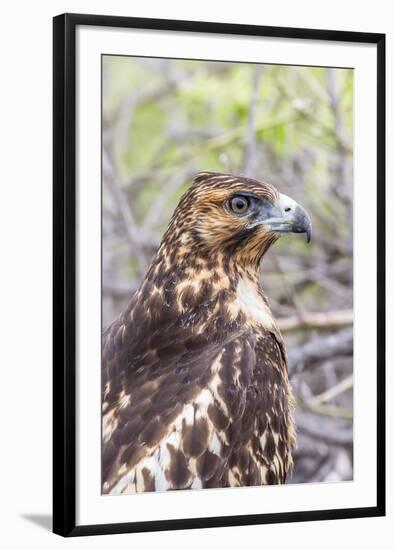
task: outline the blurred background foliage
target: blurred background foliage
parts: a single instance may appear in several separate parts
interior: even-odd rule
[[[103,327],[107,326],[126,304],[142,279],[181,194],[187,189],[194,174],[203,170],[241,174],[270,182],[305,206],[313,221],[313,241],[308,247],[303,238],[292,236],[280,240],[264,257],[262,269],[262,284],[284,337],[288,351],[291,380],[297,401],[298,448],[295,453],[295,469],[291,482],[335,481],[352,479],[352,410],[353,396],[352,361],[353,343],[352,320],[353,290],[352,159],[353,143],[353,70],[343,69],[103,56],[102,130],[103,134],[103,238],[102,243]]]

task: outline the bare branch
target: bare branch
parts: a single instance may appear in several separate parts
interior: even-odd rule
[[[349,421],[345,424],[346,421],[338,419],[328,419],[326,423],[321,422],[317,422],[313,415],[300,412],[297,415],[297,422],[298,430],[316,440],[322,441],[330,445],[341,446],[345,446],[352,445],[353,441],[353,428]]]
[[[353,375],[351,374],[339,383],[318,395],[317,395],[310,399],[306,405],[311,406],[319,405],[324,403],[346,391],[353,387]]]
[[[323,313],[303,313],[299,315],[280,319],[277,321],[277,325],[280,330],[284,332],[288,331],[312,328],[321,329],[327,329],[352,325],[353,321],[353,310],[341,310],[339,311],[334,311]]]
[[[285,293],[289,300],[289,301],[294,307],[297,313],[297,317],[300,324],[304,323],[306,315],[302,306],[297,298],[295,288],[289,281],[288,277],[287,277],[282,268],[279,258],[275,252],[273,252],[272,257],[274,265],[281,278]],[[283,322],[283,327],[287,325],[280,318],[280,323]],[[279,326],[280,330],[287,330],[287,328],[282,328]]]
[[[311,412],[319,415],[331,417],[335,418],[352,419],[353,417],[353,410],[348,408],[333,405],[325,404],[313,404],[301,402],[297,402],[298,406],[302,409],[307,410]]]
[[[257,158],[256,126],[256,113],[258,101],[260,79],[263,73],[263,65],[256,65],[254,69],[252,87],[248,116],[246,140],[244,167],[244,174],[254,177],[256,172]]]
[[[184,170],[176,171],[168,180],[148,211],[143,224],[145,228],[152,229],[158,222],[159,216],[163,208],[164,197],[168,197],[174,193],[194,174],[193,170],[188,169]]]
[[[290,372],[295,371],[298,367],[298,371],[303,370],[305,364],[318,361],[322,362],[329,358],[340,355],[352,356],[353,348],[353,328],[348,328],[336,333],[321,337],[317,337],[301,346],[292,350],[288,355],[288,361]]]
[[[137,225],[131,210],[128,204],[127,198],[119,182],[119,178],[115,175],[113,166],[107,153],[103,150],[103,173],[106,178],[107,184],[124,224],[126,234],[133,247],[133,251],[137,259],[139,270],[142,275],[146,272],[148,266],[148,262],[137,236],[138,234]]]

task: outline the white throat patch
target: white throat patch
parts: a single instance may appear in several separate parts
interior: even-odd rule
[[[237,295],[242,307],[249,316],[257,323],[268,329],[273,328],[273,320],[271,312],[269,308],[261,296],[253,283],[243,278],[239,282],[237,288]]]

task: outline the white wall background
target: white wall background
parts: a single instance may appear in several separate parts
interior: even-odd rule
[[[395,148],[394,106],[395,88],[395,17],[391,12],[392,2],[385,0],[370,2],[335,0],[318,2],[311,0],[268,2],[245,0],[235,3],[206,0],[187,2],[180,0],[130,2],[95,0],[32,2],[14,0],[5,4],[2,9],[0,111],[1,160],[0,169],[0,316],[1,352],[0,493],[0,540],[5,549],[27,545],[43,549],[71,545],[75,548],[128,548],[133,547],[212,548],[216,545],[236,549],[250,544],[262,547],[320,549],[356,547],[368,549],[393,537],[395,514],[394,438],[395,408],[392,399],[395,378],[392,367],[394,347],[389,336],[394,327],[392,313],[388,329],[388,465],[388,517],[381,518],[161,533],[64,540],[50,533],[48,516],[51,510],[51,202],[52,90],[52,16],[66,11],[73,12],[233,22],[377,32],[387,32],[387,43],[388,207],[388,242],[395,231],[395,223],[389,207],[394,204],[395,164],[390,154]],[[395,276],[394,254],[388,257],[388,281]],[[394,311],[394,291],[388,290],[388,311]]]

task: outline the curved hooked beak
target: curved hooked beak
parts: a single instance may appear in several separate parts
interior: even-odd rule
[[[279,233],[306,233],[306,241],[310,242],[312,234],[312,224],[309,216],[304,208],[295,201],[286,195],[280,193],[279,200],[274,204],[266,203],[261,209],[256,220],[248,226],[253,227],[257,225],[265,225],[272,231]]]

